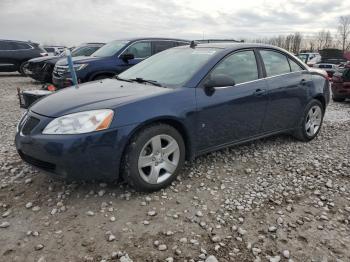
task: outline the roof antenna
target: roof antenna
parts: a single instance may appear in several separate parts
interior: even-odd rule
[[[190,44],[190,48],[194,48],[193,49],[197,46],[197,44],[193,39]]]

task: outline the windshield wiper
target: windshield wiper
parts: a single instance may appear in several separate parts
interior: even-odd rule
[[[147,83],[157,86],[162,87],[162,85],[158,82],[154,80],[149,80],[141,78],[136,78],[134,79],[129,79],[127,80],[134,81],[140,83]]]
[[[134,82],[132,81],[134,80],[121,78],[117,75],[116,74],[113,78],[118,80],[121,81],[130,82]]]

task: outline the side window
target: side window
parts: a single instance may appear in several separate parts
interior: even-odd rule
[[[151,56],[151,42],[139,42],[134,44],[127,48],[128,49],[124,52],[128,54],[133,54],[135,58],[146,58],[150,56]]]
[[[21,50],[28,49],[32,48],[29,46],[31,45],[29,45],[25,43],[15,42],[13,43],[15,47],[15,49]]]
[[[155,41],[153,42],[154,48],[154,54],[156,54],[157,53],[173,47],[175,46],[173,41]]]
[[[291,72],[289,64],[286,56],[280,53],[274,51],[266,50],[261,50],[260,53],[262,57],[265,66],[266,72],[268,77],[287,73]]]
[[[0,41],[0,50],[7,51],[11,50],[15,50],[15,49],[12,43],[8,41]]]
[[[304,70],[301,66],[292,60],[291,59],[287,59],[289,60],[290,67],[292,72],[295,72]]]
[[[209,75],[212,76],[217,74],[221,74],[226,75],[230,77],[234,80],[236,84],[242,83],[258,79],[259,77],[257,64],[255,56],[253,51],[241,51],[228,56],[221,61],[214,69]]]

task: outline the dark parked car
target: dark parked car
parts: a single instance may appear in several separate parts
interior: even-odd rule
[[[20,41],[10,40],[0,40],[0,72],[12,72],[17,71],[24,75],[24,66],[26,62],[30,59],[38,57],[47,56],[47,52],[36,43]]]
[[[84,84],[77,88],[71,87],[44,98],[33,105],[25,116],[20,120],[16,137],[16,147],[23,160],[46,171],[70,178],[117,178],[121,176],[132,186],[138,190],[150,191],[159,189],[171,183],[187,158],[192,159],[198,155],[229,146],[281,133],[291,134],[303,141],[313,140],[320,131],[324,114],[329,100],[329,82],[323,75],[311,71],[299,60],[282,49],[266,45],[236,43],[238,44],[209,44],[185,46],[169,49],[151,57],[121,74],[115,79],[107,79]]]
[[[96,52],[90,57],[86,58],[78,57],[73,59],[74,65],[79,83],[82,83],[94,80],[109,78],[124,71],[132,66],[153,55],[161,51],[177,46],[184,45],[189,45],[188,41],[179,39],[159,38],[135,38],[137,39],[118,40],[108,43]],[[68,70],[67,60],[62,60],[57,62],[56,66],[53,73],[53,83],[58,89],[72,85],[71,76]]]
[[[315,68],[319,68],[325,70],[328,74],[329,77],[332,78],[333,74],[337,71],[338,67],[346,62],[346,60],[342,51],[343,50],[329,48],[331,49],[326,49],[320,50],[321,60],[321,61],[316,63],[313,65]]]
[[[346,64],[344,68],[339,68],[337,72],[334,73],[332,80],[332,95],[333,101],[338,102],[343,102],[346,98],[350,98],[350,64]]]
[[[26,75],[31,77],[36,80],[45,83],[52,83],[52,75],[54,67],[57,61],[65,57],[65,51],[59,56],[50,56],[46,57],[36,58],[29,60],[27,65],[25,65],[25,71]],[[92,54],[105,44],[103,43],[87,43],[79,46],[73,49],[71,53],[72,57],[84,57],[89,56]]]

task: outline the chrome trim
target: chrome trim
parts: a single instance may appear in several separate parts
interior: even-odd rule
[[[15,64],[1,63],[0,62],[0,66],[14,66]]]

